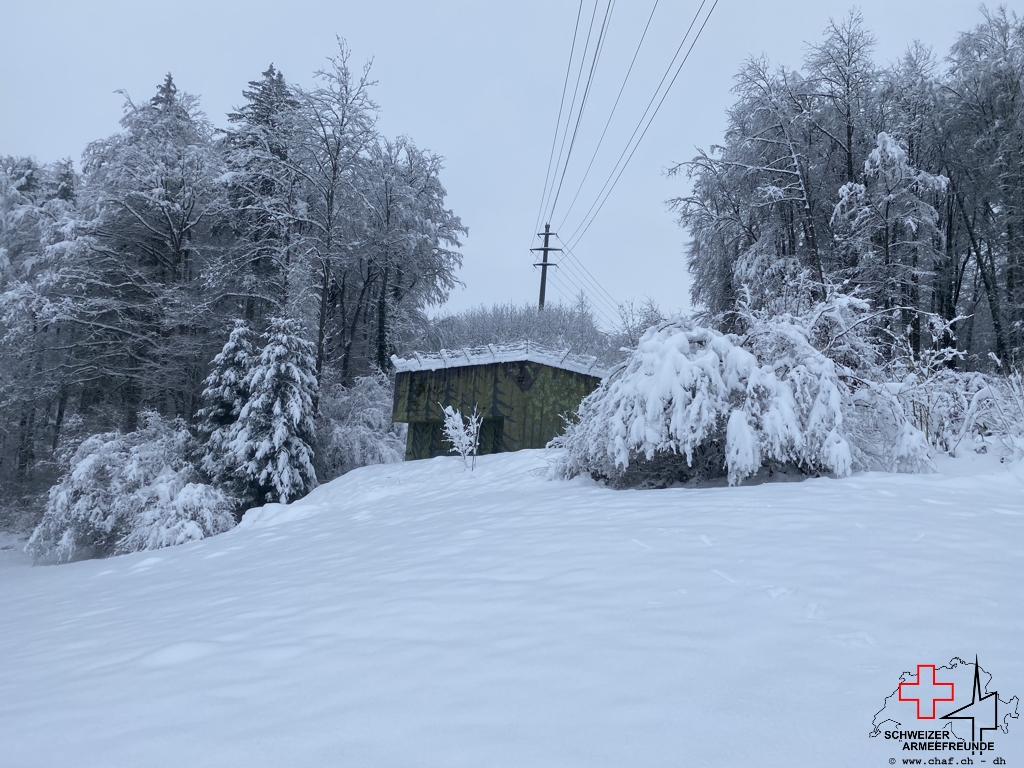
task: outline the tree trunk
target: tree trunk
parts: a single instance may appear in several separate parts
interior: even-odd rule
[[[970,243],[982,281],[992,320],[996,341],[996,352],[1001,370],[1005,371],[1009,362],[1005,334],[1002,323],[999,300],[997,279],[992,263],[984,258],[981,248],[959,193],[955,193],[960,211],[968,234]]]
[[[51,450],[55,454],[59,446],[60,435],[65,415],[68,396],[67,389],[63,388],[59,396],[55,421]]]
[[[35,459],[34,449],[35,431],[35,406],[28,406],[22,414],[19,424],[19,443],[17,451],[17,470],[19,479],[23,481],[27,480]]]
[[[382,283],[379,296],[378,304],[376,356],[377,367],[382,371],[388,370],[389,360],[387,338],[387,299],[389,270],[386,266],[382,274]]]
[[[320,300],[318,324],[316,362],[315,373],[319,385],[324,368],[326,331],[329,303],[331,268],[331,260],[328,258],[323,261],[322,266]]]

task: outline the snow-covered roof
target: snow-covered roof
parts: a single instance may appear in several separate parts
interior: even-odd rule
[[[393,355],[391,359],[397,371],[414,371],[435,370],[474,365],[509,362],[531,362],[546,365],[604,379],[609,371],[600,365],[596,357],[573,354],[566,350],[554,350],[528,341],[520,344],[508,345],[493,345],[455,350],[442,350],[438,353],[424,354],[412,353],[412,358],[400,358]]]

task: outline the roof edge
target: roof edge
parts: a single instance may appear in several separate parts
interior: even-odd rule
[[[413,352],[411,358],[403,358],[393,355],[391,360],[397,371],[423,371],[510,362],[532,362],[604,379],[610,370],[599,364],[596,357],[573,354],[567,350],[556,350],[529,342],[513,345],[491,345],[453,350],[442,350],[438,353],[424,354]]]

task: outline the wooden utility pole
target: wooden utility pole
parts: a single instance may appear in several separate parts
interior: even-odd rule
[[[563,249],[550,247],[549,242],[549,238],[553,235],[557,236],[557,233],[550,233],[550,224],[546,223],[544,226],[544,232],[536,236],[545,238],[543,247],[536,248],[532,248],[531,251],[538,251],[542,252],[542,261],[533,264],[541,267],[541,277],[538,309],[542,311],[544,309],[546,289],[547,270],[549,266],[557,266],[557,264],[549,263],[548,256],[549,252],[558,252]]]

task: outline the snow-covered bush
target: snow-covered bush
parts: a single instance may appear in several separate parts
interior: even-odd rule
[[[853,469],[893,472],[912,472],[929,471],[933,468],[932,451],[926,436],[912,418],[912,412],[899,397],[900,387],[894,384],[892,359],[886,361],[887,342],[879,341],[875,321],[880,313],[872,311],[870,305],[859,296],[833,291],[801,313],[772,316],[767,311],[755,312],[743,308],[739,314],[741,326],[746,329],[740,340],[763,364],[788,365],[792,359],[804,356],[826,358],[834,364],[840,398],[841,424],[837,425],[838,432],[848,441]]]
[[[315,438],[314,403],[318,388],[315,366],[315,346],[303,337],[302,327],[293,319],[273,318],[263,338],[265,343],[259,356],[253,363],[241,385],[249,395],[231,431],[230,449],[234,454],[238,470],[250,485],[255,486],[259,501],[287,503],[302,496],[318,484],[313,463],[314,452],[312,446]]]
[[[653,327],[641,338],[636,352],[581,404],[578,420],[554,443],[567,449],[564,474],[588,473],[619,486],[661,485],[726,475],[732,485],[753,474],[764,464],[794,465],[807,472],[822,471],[847,474],[852,465],[849,445],[841,433],[840,391],[834,364],[805,344],[787,359],[764,365],[734,337],[678,319]]]
[[[909,418],[934,448],[946,452],[955,450],[957,444],[975,428],[985,429],[987,410],[984,404],[993,387],[999,388],[994,378],[983,373],[942,368],[932,370],[922,367],[904,375],[894,375],[890,390],[902,405]]]
[[[70,458],[68,470],[60,482],[51,489],[43,518],[25,548],[38,558],[63,562],[82,557],[101,557],[180,544],[226,531],[234,525],[233,500],[216,488],[200,483],[188,458],[192,441],[183,420],[166,421],[154,412],[142,413],[140,427],[132,433],[111,432],[88,437]]]
[[[460,456],[465,466],[474,471],[479,444],[479,438],[482,419],[475,405],[472,414],[465,417],[450,405],[443,408],[444,421],[443,426],[443,433],[445,441],[451,446],[451,451]]]
[[[1012,450],[1016,459],[1024,459],[1024,374],[1018,371],[1010,375],[1007,379],[1005,387],[1004,405],[1000,410],[1004,426],[1004,440]]]
[[[1005,377],[975,373],[946,372],[937,382],[927,381],[918,386],[928,392],[930,407],[919,406],[917,413],[948,426],[938,434],[941,449],[953,452],[967,438],[993,438],[1001,442],[1015,459],[1024,458],[1024,375],[1016,371]]]
[[[663,485],[722,477],[734,485],[764,468],[844,475],[856,468],[914,472],[928,467],[931,453],[922,433],[914,427],[891,392],[820,351],[819,344],[839,358],[864,355],[852,315],[865,307],[837,295],[804,316],[765,317],[748,314],[743,318],[748,331],[742,336],[724,334],[679,318],[654,326],[641,338],[637,350],[581,403],[577,420],[552,445],[566,449],[557,471],[564,476],[586,473],[619,486]]]
[[[393,423],[392,415],[394,391],[391,379],[380,371],[371,375],[357,378],[352,386],[332,385],[321,390],[320,409],[317,420],[317,475],[325,481],[362,466],[398,462],[404,459],[407,425]]]

